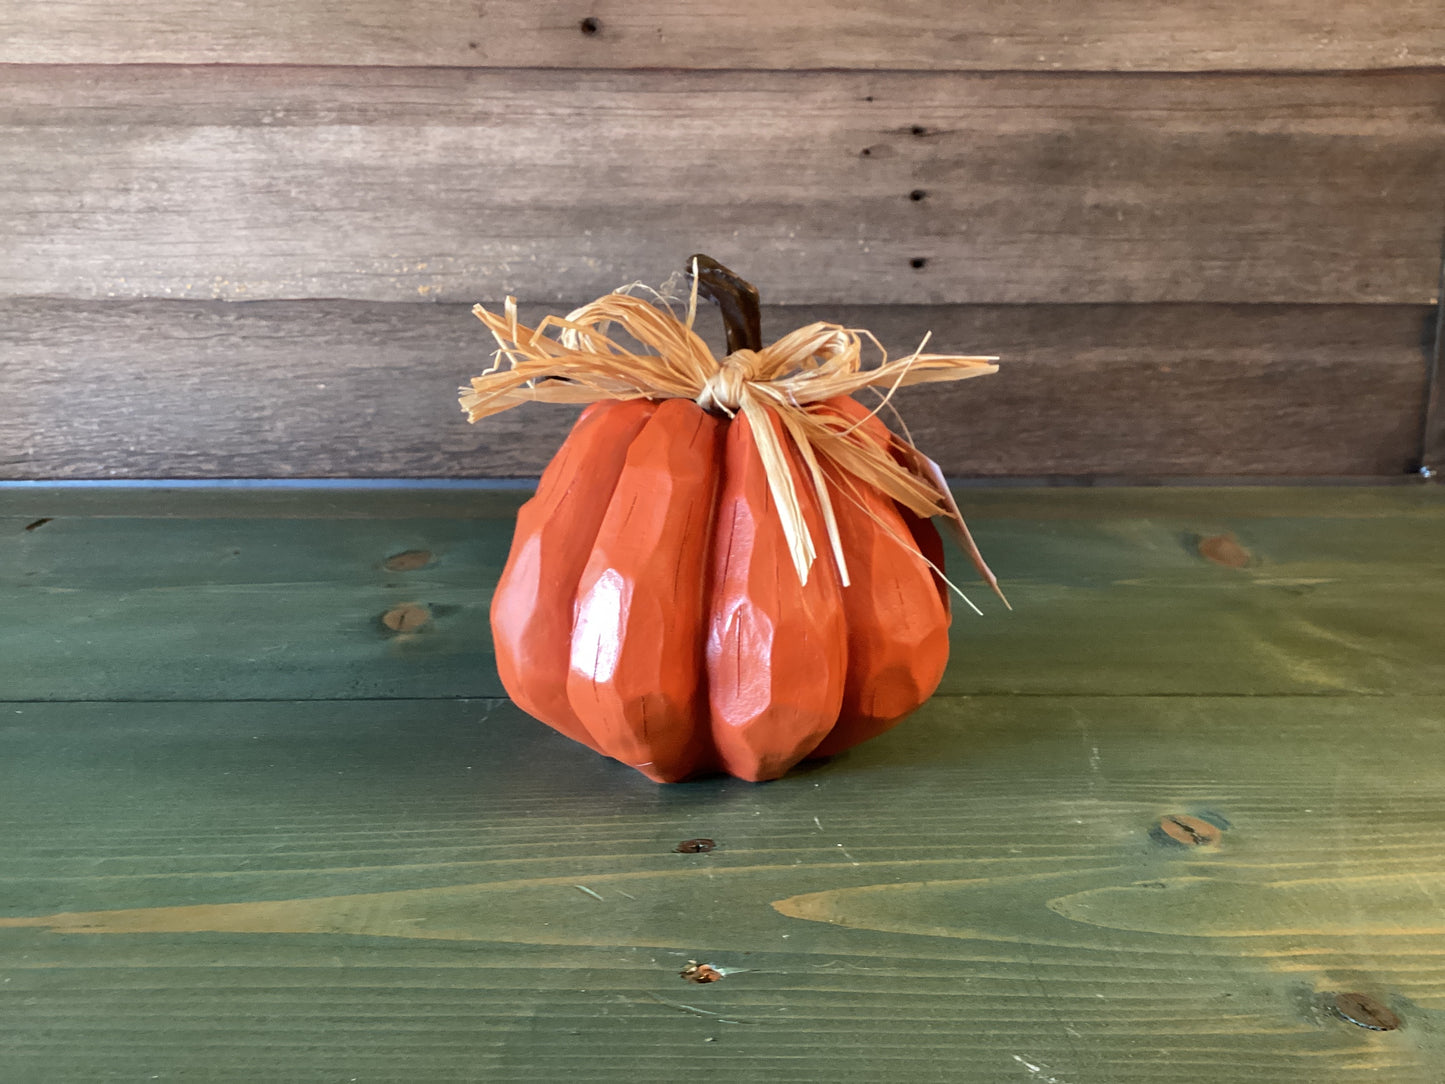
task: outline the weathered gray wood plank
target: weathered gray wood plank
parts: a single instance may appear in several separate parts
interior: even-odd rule
[[[1324,76],[809,73],[601,72],[261,67],[53,67],[16,64],[0,71],[0,125],[7,129],[7,168],[0,180],[0,295],[257,299],[318,296],[461,302],[513,293],[533,301],[592,296],[631,278],[660,282],[686,253],[701,250],[746,271],[774,303],[1117,302],[1136,301],[1428,303],[1435,291],[1440,227],[1439,178],[1445,170],[1445,70]]]
[[[825,766],[763,786],[712,780],[662,789],[532,726],[510,707],[487,702],[0,706],[0,1015],[0,1074],[17,1083],[182,1077],[212,1081],[483,1080],[980,1081],[1230,1082],[1288,1079],[1435,1084],[1445,1053],[1445,974],[1440,967],[1438,898],[1445,878],[1439,757],[1445,706],[1440,696],[1369,698],[982,698],[934,701],[906,726]],[[1366,992],[1402,1021],[1398,1031],[1368,1032],[1331,1012],[1333,994]],[[1181,813],[1228,825],[1209,846],[1173,845],[1156,830],[1162,818]],[[699,987],[678,976],[690,959],[723,969],[723,980]],[[719,843],[710,854],[673,854],[676,842],[704,835]]]
[[[221,6],[147,0],[129,5],[122,21],[104,0],[46,3],[41,0],[11,0],[0,9],[0,63],[206,63],[388,65],[491,67],[795,69],[808,68],[1087,70],[1363,69],[1421,66],[1445,62],[1445,40],[1436,6],[1426,0],[1406,0],[1383,7],[1353,0],[1324,8],[1291,0],[1218,0],[1163,6],[1138,0],[1018,5],[997,0],[958,5],[936,0],[837,4],[806,0],[780,5],[751,0],[720,6],[647,0],[625,4],[555,0],[527,4],[442,0],[422,6],[317,0],[299,4],[273,0]]]
[[[212,494],[171,493],[165,507],[127,511],[125,491],[109,493],[109,515],[95,495],[68,507],[66,494],[0,492],[0,700],[169,700],[496,696],[501,694],[490,651],[486,607],[509,542],[520,493],[455,495],[447,501],[398,496],[416,518],[395,518],[386,492],[369,495],[370,516],[312,507],[331,498],[300,492],[264,500],[264,516],[237,518],[251,500],[245,492],[226,493],[227,515],[217,516]],[[1202,490],[1177,498],[1166,491],[1101,490],[1062,497],[1024,490],[962,496],[970,524],[1015,608],[1011,614],[973,589],[987,616],[956,612],[952,658],[942,689],[948,694],[1093,695],[1308,695],[1432,693],[1445,686],[1439,615],[1445,611],[1445,491],[1379,490],[1340,499],[1322,489],[1265,491]],[[413,632],[394,632],[381,615],[408,602],[426,608],[430,621]],[[411,570],[387,570],[387,558],[420,549],[432,559]]]
[[[0,343],[6,392],[0,399],[0,478],[536,476],[557,448],[576,411],[548,406],[527,407],[469,427],[455,404],[455,388],[489,363],[490,337],[464,306],[333,302],[76,302],[0,300]],[[954,476],[1224,475],[1377,476],[1405,473],[1419,454],[1419,424],[1428,360],[1420,336],[1430,312],[1421,306],[1052,306],[846,306],[767,309],[764,330],[773,337],[819,318],[874,330],[893,353],[910,350],[931,330],[931,348],[1002,355],[1001,373],[950,388],[906,389],[897,400],[914,438]],[[526,306],[522,316],[531,322],[569,307]],[[718,333],[720,320],[705,309],[698,327]]]

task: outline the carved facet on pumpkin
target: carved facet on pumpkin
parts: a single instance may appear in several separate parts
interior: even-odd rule
[[[509,558],[494,595],[490,620],[503,687],[522,709],[562,733],[663,783],[721,770],[748,780],[776,779],[805,757],[834,755],[889,728],[929,698],[947,666],[950,610],[940,538],[928,517],[944,515],[987,582],[997,590],[935,466],[850,395],[864,388],[966,378],[995,371],[994,359],[921,354],[862,370],[860,333],[820,322],[762,347],[755,290],[707,257],[694,257],[692,293],[686,316],[619,292],[533,329],[520,325],[512,298],[501,315],[474,308],[500,344],[497,362],[460,400],[472,421],[532,400],[590,403],[520,512]],[[720,302],[727,322],[729,354],[719,362],[692,329],[699,291]],[[634,351],[607,334],[614,324],[648,352]]]

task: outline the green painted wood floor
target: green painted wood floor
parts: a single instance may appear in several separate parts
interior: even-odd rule
[[[1091,1084],[1142,1081],[1445,1081],[1445,492],[1426,488],[965,491],[965,510],[1016,611],[973,592],[987,616],[956,615],[954,660],[942,694],[889,736],[767,786],[717,779],[661,788],[554,735],[501,699],[489,651],[485,611],[520,495],[468,492],[6,491],[0,506],[0,1082],[131,1081],[944,1081]],[[707,984],[681,976],[692,960],[723,976]],[[711,852],[675,852],[696,837],[717,842]]]

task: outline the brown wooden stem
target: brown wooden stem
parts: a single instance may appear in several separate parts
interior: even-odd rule
[[[718,303],[723,317],[726,333],[726,347],[729,354],[741,349],[762,350],[759,292],[754,286],[714,259],[698,253],[687,262],[689,273],[696,264],[698,293]]]

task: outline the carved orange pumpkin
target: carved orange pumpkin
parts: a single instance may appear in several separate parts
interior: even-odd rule
[[[804,585],[796,577],[748,418],[716,418],[688,399],[605,401],[588,408],[541,479],[537,495],[520,510],[512,550],[493,599],[491,615],[498,669],[508,693],[527,712],[565,734],[664,783],[719,769],[749,780],[776,779],[804,757],[834,754],[889,728],[933,694],[948,658],[949,603],[924,556],[941,566],[943,549],[934,528],[873,490],[835,494],[834,507],[852,581],[845,589],[829,556],[822,555]],[[790,463],[810,528],[821,538],[823,522],[793,452]],[[827,407],[856,420],[868,412],[847,398],[827,401]]]
[[[835,754],[888,729],[933,694],[947,665],[950,608],[942,577],[943,548],[928,515],[951,515],[974,562],[991,582],[936,469],[847,394],[868,386],[959,379],[995,370],[989,358],[915,354],[903,361],[862,369],[858,332],[817,323],[762,348],[754,290],[711,261],[704,284],[698,257],[693,278],[724,306],[730,353],[719,362],[692,330],[696,292],[686,322],[635,298],[616,294],[533,329],[520,325],[513,301],[501,316],[475,308],[500,343],[498,363],[461,398],[473,421],[532,399],[591,403],[542,477],[537,493],[520,511],[510,554],[493,598],[491,618],[497,667],[507,692],[524,710],[575,740],[663,782],[721,770],[750,781],[778,778],[804,757]],[[654,352],[634,354],[607,334],[614,323]]]

